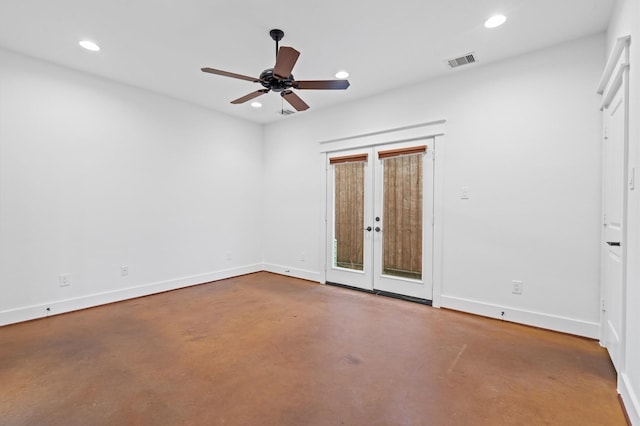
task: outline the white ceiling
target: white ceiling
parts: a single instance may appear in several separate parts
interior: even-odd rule
[[[282,99],[274,92],[260,98],[264,108],[255,109],[246,104],[230,105],[231,100],[261,88],[257,83],[202,73],[199,69],[205,66],[257,77],[263,69],[272,67],[275,59],[275,44],[268,33],[273,27],[286,31],[281,45],[291,46],[302,52],[293,73],[298,80],[333,79],[336,71],[344,68],[350,72],[351,87],[345,91],[297,91],[312,108],[302,114],[413,84],[443,74],[462,71],[449,69],[445,60],[474,51],[478,59],[477,66],[605,30],[615,0],[362,0],[358,1],[258,0],[228,1],[199,0],[0,0],[0,46],[90,73],[165,94],[261,124],[285,118],[275,113],[281,108]],[[483,28],[484,21],[495,13],[507,14],[508,20],[502,27],[491,30]],[[97,53],[87,52],[76,44],[80,39],[94,39],[103,49]]]

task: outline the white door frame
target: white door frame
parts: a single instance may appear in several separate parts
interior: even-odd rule
[[[322,177],[322,190],[321,215],[322,221],[319,225],[321,229],[319,245],[323,258],[320,264],[325,265],[321,272],[321,283],[326,282],[327,258],[326,254],[327,231],[327,219],[329,212],[329,207],[327,201],[327,170],[326,153],[347,150],[356,148],[373,147],[379,145],[413,141],[431,138],[435,139],[435,163],[433,187],[434,191],[433,258],[433,267],[432,274],[433,290],[432,307],[441,307],[442,281],[443,225],[444,189],[444,154],[445,150],[444,137],[446,120],[442,119],[400,127],[341,137],[329,140],[320,141],[320,154],[319,159],[323,164],[324,173]]]
[[[617,94],[622,93],[626,116],[623,131],[623,157],[621,166],[623,175],[622,204],[621,261],[622,265],[621,278],[621,306],[611,307],[607,299],[608,293],[605,267],[606,257],[608,253],[605,247],[607,235],[605,214],[603,202],[603,227],[601,237],[601,298],[602,302],[600,340],[602,346],[607,346],[607,316],[604,310],[619,309],[622,317],[622,323],[619,337],[621,346],[614,351],[618,354],[618,359],[612,359],[618,373],[624,372],[626,343],[626,306],[625,299],[626,293],[627,239],[627,216],[628,194],[627,184],[629,176],[628,160],[629,84],[629,55],[630,35],[617,39],[604,71],[596,93],[604,95],[601,107],[603,113],[603,141],[607,139],[608,123],[606,115],[611,104]],[[606,200],[605,183],[605,174],[606,170],[605,159],[603,154],[603,200]]]

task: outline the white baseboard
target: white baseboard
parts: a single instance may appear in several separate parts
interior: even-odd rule
[[[618,391],[624,403],[628,415],[632,425],[640,425],[640,401],[635,393],[627,375],[625,374],[618,374]]]
[[[264,271],[270,272],[282,275],[294,277],[310,281],[322,283],[321,273],[317,272],[299,269],[278,265],[268,263],[264,263],[262,266]]]
[[[0,312],[0,326],[31,320],[120,301],[149,295],[256,272],[265,271],[315,282],[322,282],[322,273],[267,263],[263,263],[175,279],[79,297],[8,310]],[[470,313],[553,330],[597,339],[600,335],[600,324],[520,310],[512,309],[490,304],[442,295],[441,300],[442,307]]]
[[[563,317],[517,309],[449,296],[441,295],[441,307],[465,312],[492,318],[501,319],[508,321],[575,335],[596,339],[600,339],[600,323],[589,322]]]
[[[36,319],[106,304],[168,291],[256,272],[263,270],[262,264],[255,264],[246,266],[159,282],[79,297],[46,303],[4,311],[0,311],[0,326]]]

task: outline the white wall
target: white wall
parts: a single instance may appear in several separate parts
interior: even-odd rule
[[[640,191],[636,185],[636,190],[628,192],[627,288],[626,299],[627,306],[626,313],[626,350],[624,371],[619,372],[618,387],[634,425],[640,425],[640,311],[638,307],[640,300]],[[638,120],[640,113],[640,0],[619,0],[613,15],[607,34],[607,50],[610,51],[617,38],[631,34],[630,102],[629,111],[630,122],[629,135],[629,168],[636,168],[636,177],[640,172],[640,124]]]
[[[453,72],[449,76],[310,115],[301,114],[266,127],[264,153],[265,187],[264,231],[265,261],[272,270],[321,280],[324,263],[322,235],[322,194],[324,171],[318,142],[420,123],[442,118],[446,119],[444,142],[444,170],[444,203],[442,305],[496,317],[504,310],[506,319],[593,337],[599,337],[600,261],[599,255],[601,164],[599,96],[594,93],[605,61],[605,36],[597,35],[495,64]],[[524,295],[511,294],[512,279],[524,281]],[[460,186],[469,186],[471,198],[463,201],[458,198]],[[305,252],[305,262],[299,260],[299,252]]]
[[[261,208],[262,127],[188,104],[5,51],[0,51],[0,325],[45,315],[47,306],[55,313],[258,270],[262,257],[258,215]],[[71,274],[71,286],[59,287],[58,277],[62,272]],[[129,276],[121,277],[120,266],[129,266]]]

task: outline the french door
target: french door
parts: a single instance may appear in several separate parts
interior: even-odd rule
[[[429,139],[416,142],[393,144],[327,154],[327,207],[327,281],[373,291],[381,291],[428,300],[432,300],[432,288],[434,139]]]

